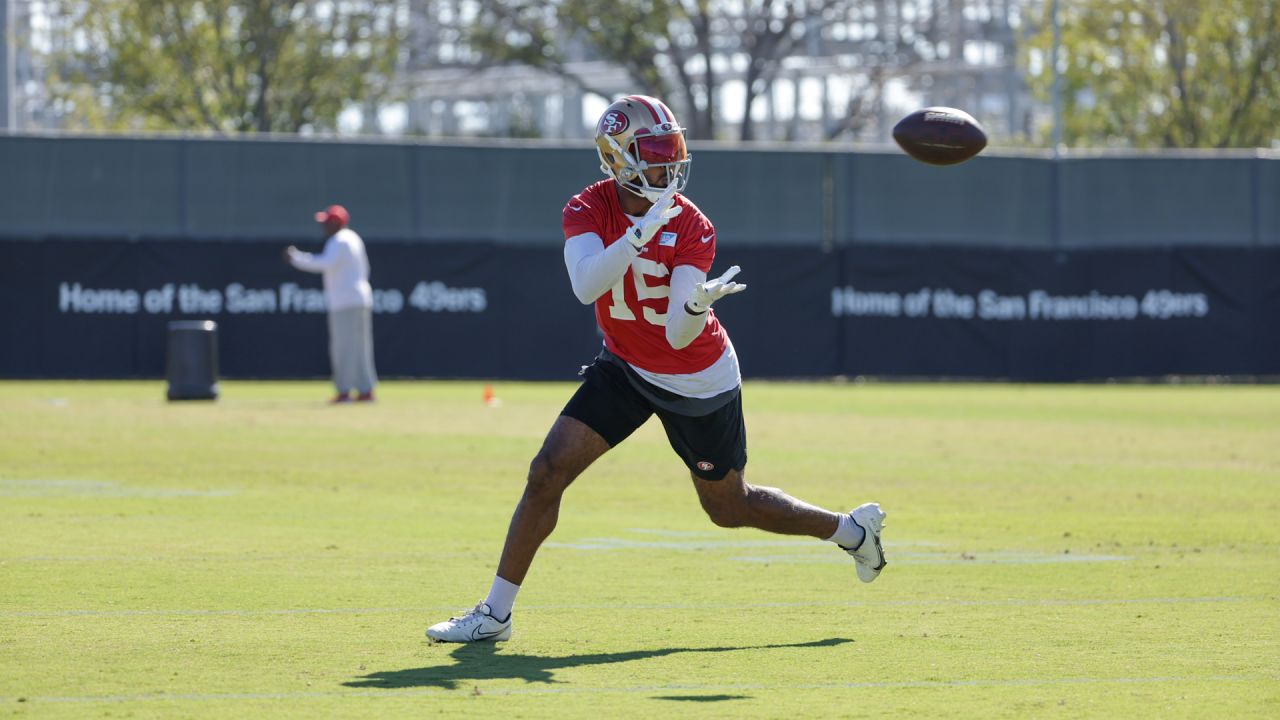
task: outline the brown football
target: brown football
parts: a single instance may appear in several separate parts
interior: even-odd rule
[[[919,161],[934,165],[951,165],[963,162],[978,154],[987,144],[986,134],[980,123],[967,113],[954,108],[937,106],[924,108],[911,113],[896,124],[893,130],[893,138],[907,154]]]

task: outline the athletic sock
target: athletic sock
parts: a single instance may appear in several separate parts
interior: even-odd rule
[[[490,608],[493,616],[501,621],[508,619],[511,613],[515,599],[520,587],[496,575],[485,602]]]
[[[846,549],[858,549],[865,538],[865,530],[853,520],[849,514],[840,514],[837,531],[826,541],[832,542]]]

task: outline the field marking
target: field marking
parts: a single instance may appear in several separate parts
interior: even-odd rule
[[[912,553],[900,552],[888,553],[896,565],[939,565],[1044,564],[1094,562],[1113,562],[1134,560],[1132,556],[1093,554],[1047,553],[1009,551],[967,553]],[[843,555],[792,554],[783,555],[744,556],[731,558],[736,561],[760,564],[847,564],[847,558]]]
[[[616,538],[586,538],[581,540],[566,542],[549,541],[543,543],[543,547],[584,550],[653,549],[690,550],[725,549],[765,547],[812,547],[816,541],[811,539],[806,541],[788,540],[705,540],[680,541],[639,540]]]
[[[717,692],[868,689],[945,689],[975,687],[1026,687],[1125,684],[1152,684],[1220,682],[1272,682],[1280,679],[1277,675],[1226,675],[1222,676],[1188,676],[1099,678],[1079,677],[955,680],[885,681],[834,683],[758,684],[679,684],[600,687],[532,687],[486,690],[481,694],[491,696],[561,695],[566,694],[641,694],[663,692]],[[92,703],[187,702],[327,699],[350,697],[378,697],[391,699],[416,696],[443,696],[471,698],[480,684],[469,680],[462,688],[402,688],[250,693],[173,693],[85,696],[21,696],[22,703]],[[0,703],[8,704],[19,701],[19,696],[0,697]]]
[[[803,539],[717,540],[711,538],[723,535],[698,533],[680,534],[671,533],[671,537],[704,537],[708,539],[676,540],[645,540],[605,537],[594,537],[571,541],[548,541],[543,543],[543,547],[597,551],[602,550],[660,549],[668,550],[697,551],[712,549],[730,549],[768,547],[819,548],[830,550],[831,546],[813,538]],[[886,547],[898,548],[907,547],[944,547],[941,543],[927,542],[901,541],[886,543]],[[652,534],[668,534],[660,531],[648,531]]]
[[[829,548],[810,540],[783,539],[741,540],[691,539],[681,540],[642,540],[626,538],[593,537],[569,542],[550,541],[543,544],[548,547],[592,551],[647,549],[687,551],[770,548],[788,548],[812,550],[804,554],[753,555],[728,558],[736,561],[760,564],[846,564],[848,560],[843,553],[832,553]],[[1133,560],[1132,556],[1101,554],[1002,550],[979,552],[947,550],[939,543],[906,541],[884,545],[895,563],[911,565],[936,565],[1045,564],[1095,562],[1120,562]],[[631,532],[680,537],[715,537],[703,534],[683,533],[632,528]],[[939,548],[932,552],[905,552],[901,549],[915,547]]]
[[[127,486],[117,482],[73,479],[0,479],[0,497],[33,498],[60,497],[161,498],[186,497],[228,497],[237,493],[230,490],[198,490],[187,488],[147,488]]]
[[[0,557],[0,565],[7,563],[75,562],[86,563],[106,562],[127,563],[153,562],[206,563],[220,562],[225,563],[296,562],[324,560],[357,561],[380,560],[409,560],[422,561],[446,553],[385,553],[343,554],[339,552],[329,551],[324,553],[279,555],[228,555],[224,556],[194,555],[107,555],[85,556],[28,556]],[[459,554],[464,551],[456,551],[447,554]]]
[[[627,528],[628,532],[640,534],[671,537],[715,538],[721,534],[714,531],[703,530],[701,531],[688,531],[648,528]]]
[[[722,530],[717,529],[705,530],[679,530],[635,527],[627,528],[627,532],[643,535],[653,535],[665,537],[704,538],[711,539],[724,537],[726,533]],[[945,547],[945,543],[928,541],[902,541],[893,543],[895,547],[907,546],[912,547]],[[788,539],[780,542],[798,545],[812,545],[812,540],[802,540]],[[587,541],[604,540],[610,540],[607,538],[588,538]]]
[[[465,554],[469,551],[374,553],[350,553],[334,550],[304,554],[262,555],[231,554],[227,555],[45,555],[0,557],[0,564],[8,562],[36,563],[43,562],[202,562],[253,563],[274,561],[295,562],[323,560],[349,561],[391,560],[426,560],[443,555]],[[741,549],[774,548],[808,549],[818,553],[831,553],[833,547],[815,540],[774,540],[644,541],[603,538],[593,538],[576,543],[545,542],[543,547],[596,550],[635,549],[666,549],[688,551],[715,549]],[[894,550],[916,547],[941,547],[939,543],[903,541],[887,545]],[[841,562],[849,563],[845,555],[838,553],[829,556]]]
[[[715,610],[744,610],[777,608],[900,607],[1059,607],[1107,605],[1231,603],[1268,600],[1262,597],[1227,597],[1182,597],[1062,599],[940,600],[866,601],[787,601],[716,605]],[[54,610],[0,611],[0,618],[61,618],[84,617],[186,616],[202,617],[213,616],[249,617],[254,616],[328,614],[348,615],[453,612],[462,609],[455,605],[425,607],[256,609],[212,609]],[[699,603],[672,603],[668,604],[640,604],[620,606],[612,604],[567,604],[521,605],[521,612],[551,612],[575,610],[609,610],[619,612],[634,610],[706,610],[709,606]]]
[[[724,537],[727,533],[723,530],[714,528],[707,530],[678,530],[655,528],[634,527],[625,529],[628,532],[643,535],[650,535],[675,538],[699,538],[712,539]],[[904,541],[895,543],[896,546],[935,547],[944,547],[944,543],[925,541]],[[811,545],[813,540],[802,540],[788,539],[782,542],[799,545]],[[588,538],[587,541],[608,540],[608,538]]]

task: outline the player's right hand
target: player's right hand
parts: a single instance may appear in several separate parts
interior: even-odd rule
[[[676,187],[673,183],[668,186],[642,218],[626,233],[627,240],[638,249],[647,245],[662,227],[669,221],[680,214],[683,210],[683,206],[674,206],[674,196],[676,192]]]

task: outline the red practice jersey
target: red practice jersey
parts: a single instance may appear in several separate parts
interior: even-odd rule
[[[685,348],[676,351],[666,340],[665,327],[669,304],[671,272],[678,265],[690,265],[709,273],[715,255],[716,243],[714,226],[692,202],[678,193],[673,200],[684,210],[665,225],[635,259],[618,283],[595,302],[596,317],[608,350],[632,365],[650,372],[664,374],[689,374],[704,370],[718,360],[729,346],[728,337],[712,310],[700,335]],[[621,208],[614,179],[606,179],[591,185],[569,200],[563,211],[563,229],[566,240],[585,233],[596,233],[607,247],[617,241],[628,242],[621,237],[633,224]]]

